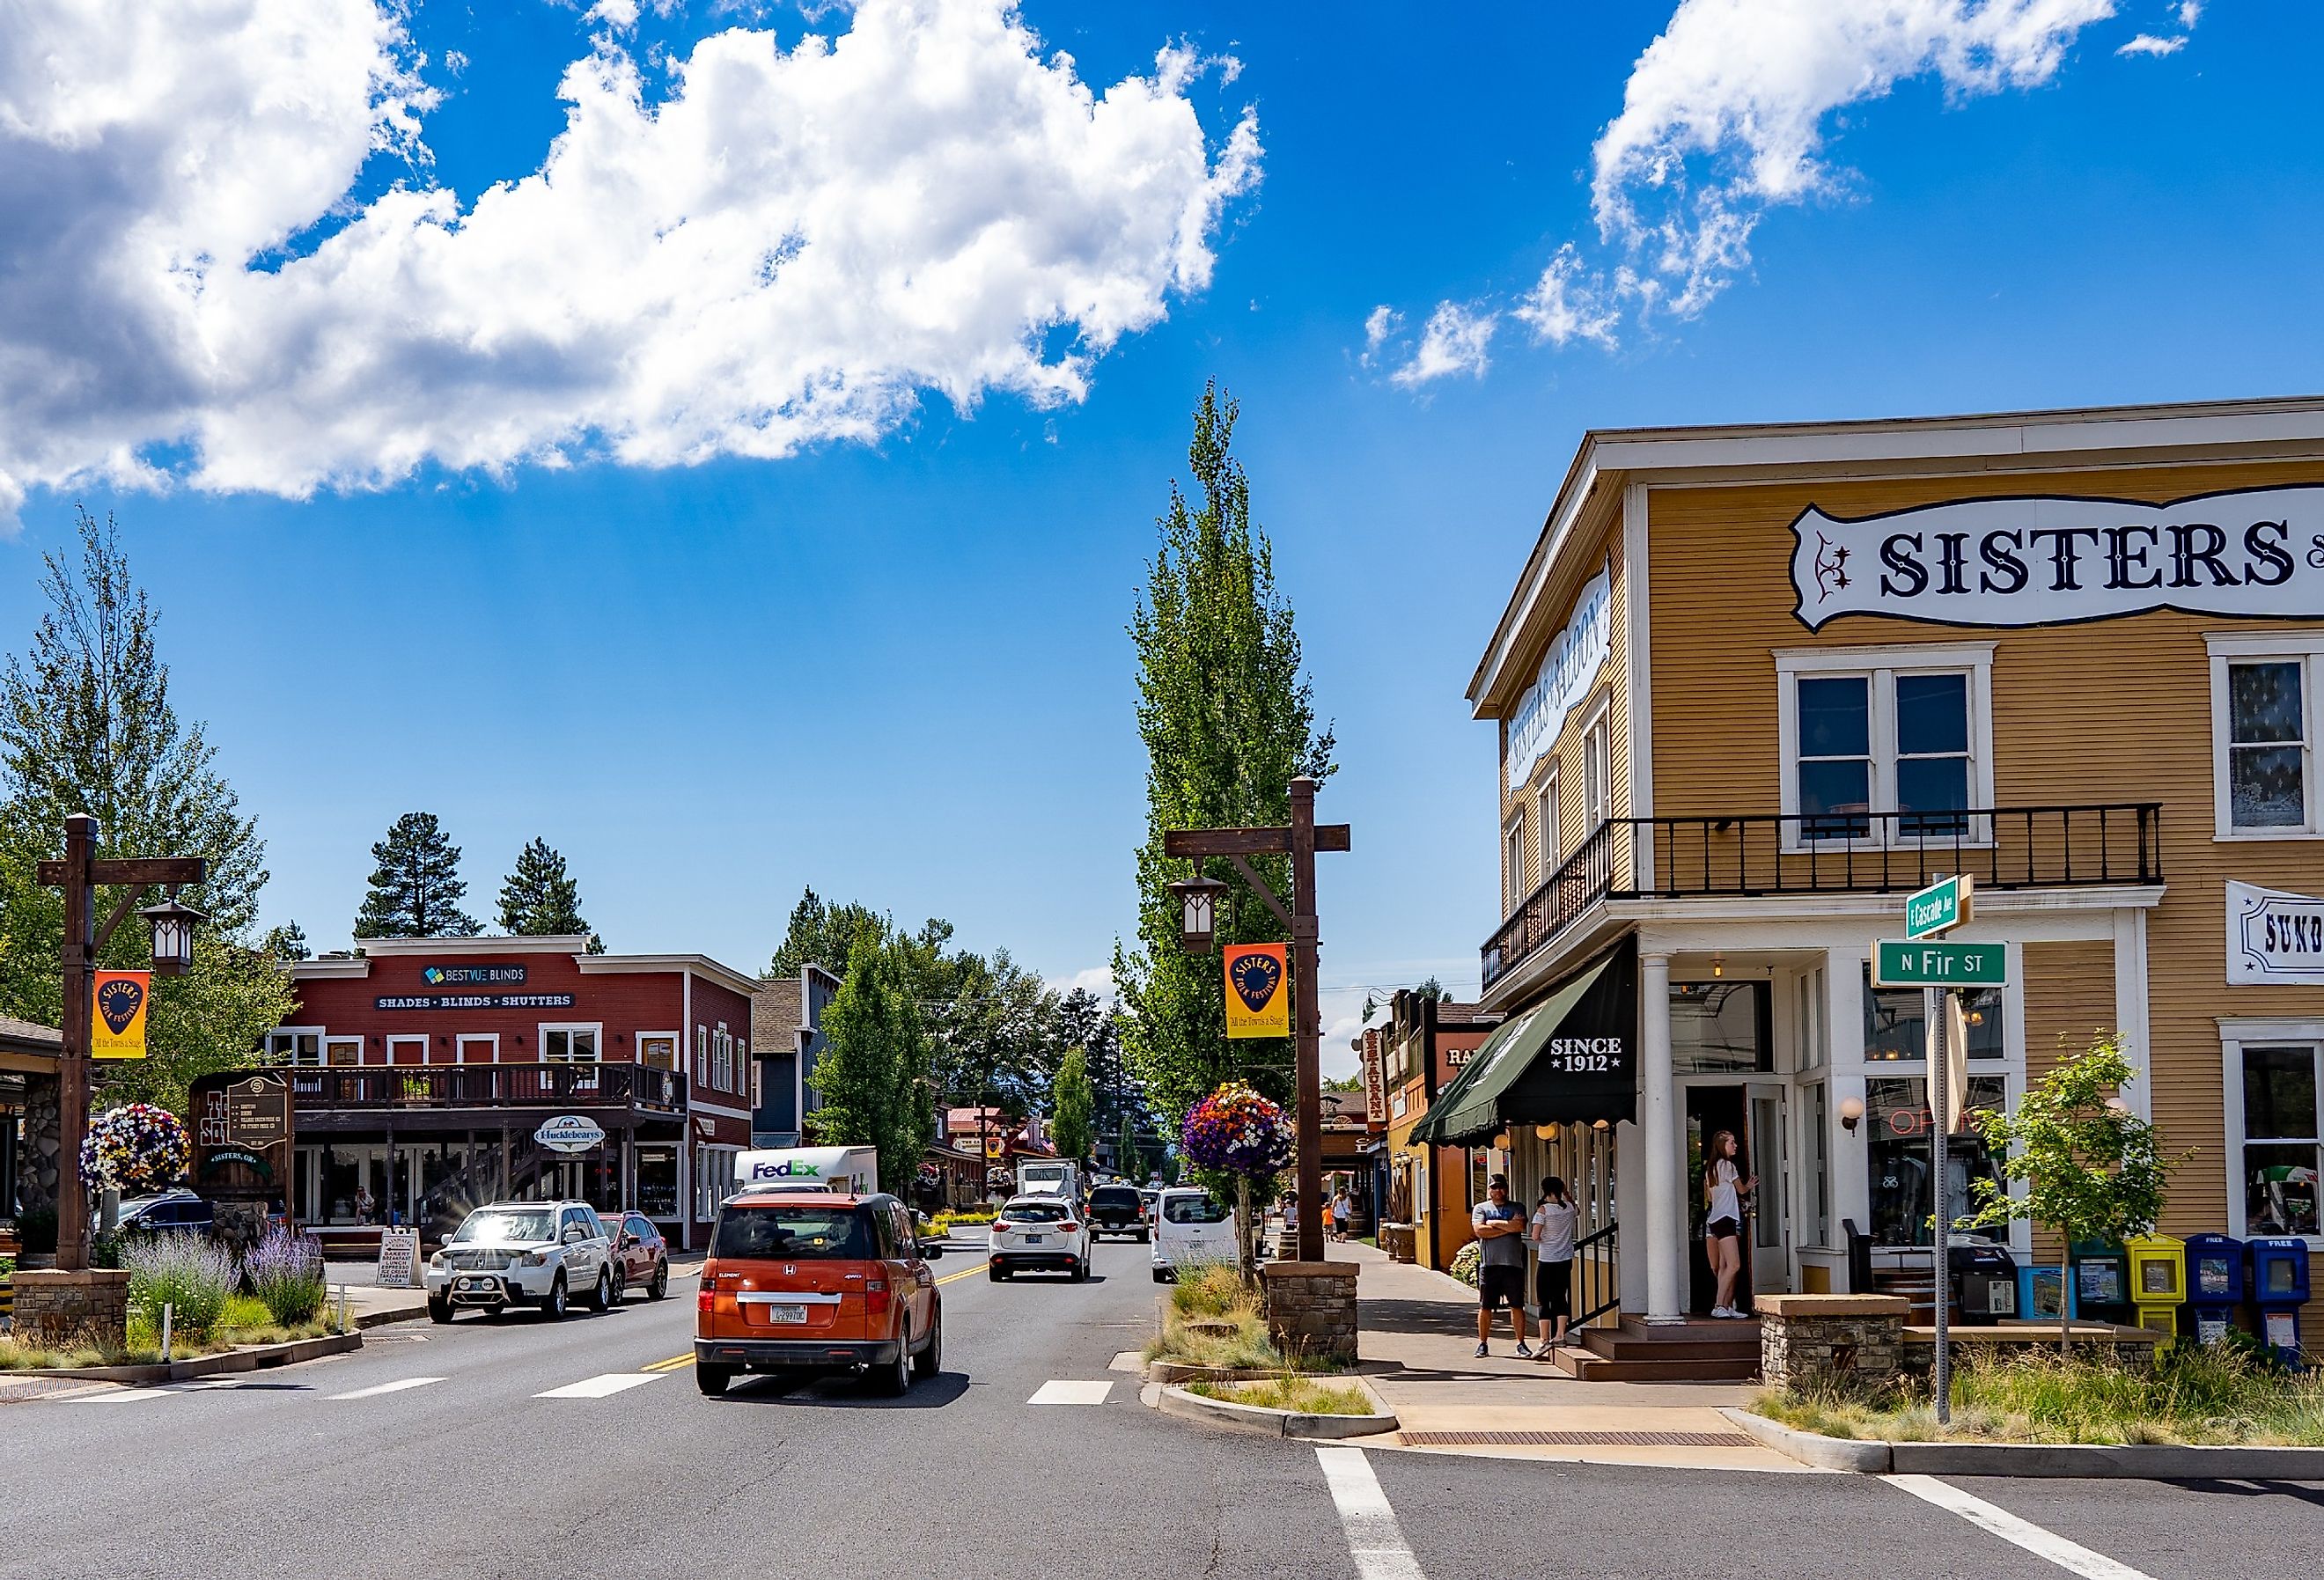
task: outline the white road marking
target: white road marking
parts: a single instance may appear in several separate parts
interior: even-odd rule
[[[1401,1535],[1400,1527],[1363,1450],[1348,1446],[1317,1446],[1316,1454],[1333,1500],[1360,1580],[1426,1580],[1417,1560]]]
[[[1921,1474],[1892,1474],[1881,1478],[1898,1489],[1955,1513],[1980,1528],[2087,1580],[2151,1580],[2150,1575],[2065,1538],[1934,1476]]]
[[[125,1386],[113,1391],[61,1398],[58,1402],[90,1404],[111,1404],[238,1387],[243,1380],[231,1377],[213,1377],[171,1383]]]
[[[346,1392],[327,1396],[332,1400],[348,1400],[364,1399],[410,1390],[443,1381],[445,1378],[431,1376],[417,1376],[404,1378]]]
[[[659,1380],[668,1373],[632,1372],[603,1374],[539,1393],[532,1397],[542,1399],[600,1399]]]
[[[1105,1403],[1112,1382],[1105,1381],[1050,1381],[1044,1383],[1028,1401],[1031,1405],[1100,1405]]]

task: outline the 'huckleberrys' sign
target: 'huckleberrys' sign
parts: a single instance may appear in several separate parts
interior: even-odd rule
[[[1791,568],[1798,618],[1812,630],[1845,614],[1881,614],[1960,625],[2010,627],[2087,621],[2166,608],[2215,614],[2309,618],[2324,615],[2324,487],[2259,489],[2198,495],[2161,505],[2106,499],[2032,496],[1959,501],[1852,520],[1831,516],[1812,505],[1792,526],[1796,541]]]

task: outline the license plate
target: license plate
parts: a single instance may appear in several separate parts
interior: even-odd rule
[[[765,1308],[767,1321],[771,1324],[804,1324],[807,1321],[807,1307],[804,1304],[770,1304]]]
[[[1040,1244],[1044,1243],[1045,1236],[1039,1234],[1029,1234],[1024,1237],[1027,1244]]]

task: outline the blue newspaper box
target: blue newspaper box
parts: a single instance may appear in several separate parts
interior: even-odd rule
[[[2017,1315],[2020,1320],[2057,1322],[2068,1316],[2068,1290],[2063,1270],[2059,1264],[2028,1264],[2018,1268]]]
[[[2246,1300],[2246,1248],[2242,1241],[2224,1234],[2205,1233],[2189,1236],[2185,1243],[2187,1329],[2202,1344],[2218,1344],[2235,1328],[2234,1309]]]
[[[2310,1295],[2309,1252],[2304,1240],[2295,1236],[2255,1237],[2247,1243],[2247,1291],[2249,1302],[2257,1308],[2261,1338],[2285,1364],[2297,1368],[2303,1364],[2300,1309]]]

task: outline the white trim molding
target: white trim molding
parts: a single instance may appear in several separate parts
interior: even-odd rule
[[[2255,842],[2324,839],[2324,789],[2319,789],[2316,710],[2324,683],[2324,632],[2280,631],[2263,634],[2242,632],[2205,633],[2209,663],[2216,841]],[[2233,662],[2276,661],[2299,664],[2301,672],[2302,819],[2299,826],[2239,827],[2234,825],[2229,775],[2231,713],[2227,674]]]
[[[2218,1018],[2222,1044],[2225,1199],[2227,1230],[2238,1239],[2250,1237],[2244,1160],[2246,1144],[2244,1049],[2254,1047],[2305,1047],[2318,1064],[2314,1089],[2319,1110],[2324,1110],[2324,1018],[2222,1017]],[[2312,1254],[2324,1251],[2324,1234],[2303,1234]],[[2324,1136],[2324,1111],[2316,1119],[2319,1136]],[[2286,1144],[2302,1145],[2303,1138],[2286,1138]],[[2315,1144],[2316,1138],[2307,1138],[2307,1144]]]
[[[1868,814],[1898,811],[1895,684],[1898,676],[1960,673],[1967,677],[1968,797],[1972,808],[1991,808],[1995,803],[1991,676],[1994,641],[1972,641],[1774,650],[1779,723],[1779,810],[1787,818],[1800,816],[1798,682],[1802,677],[1861,677],[1867,683],[1868,767]],[[1874,822],[1864,838],[1804,841],[1796,824],[1783,825],[1782,847],[1785,852],[1917,841],[1904,834],[1901,818]],[[1992,829],[1971,827],[1963,848],[1990,844]]]

